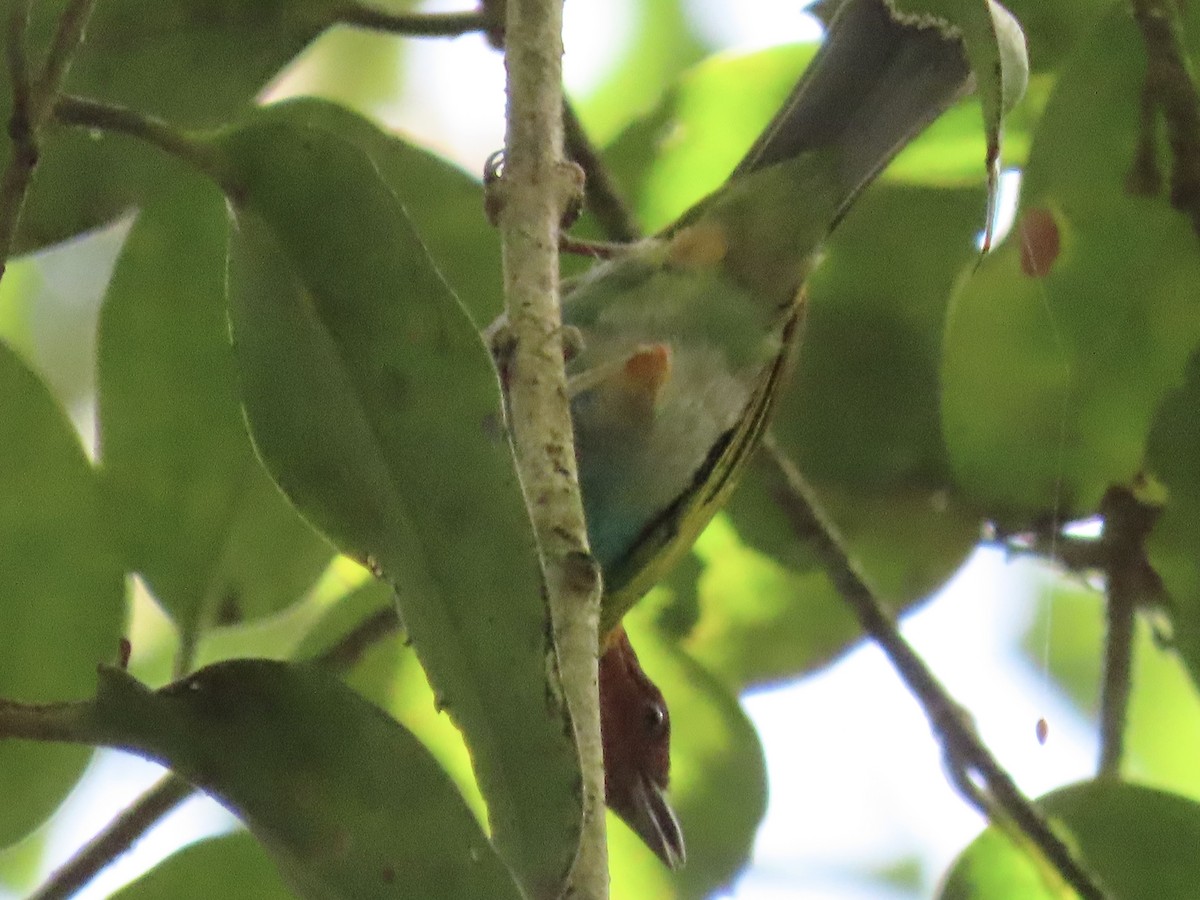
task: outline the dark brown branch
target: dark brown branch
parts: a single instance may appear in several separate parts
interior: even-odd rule
[[[810,545],[841,597],[851,606],[867,634],[879,644],[910,690],[921,703],[955,773],[954,780],[959,787],[977,782],[987,791],[963,790],[965,798],[987,815],[992,816],[992,804],[1018,827],[1083,898],[1098,900],[1107,896],[1084,865],[1053,831],[1037,807],[1024,797],[972,728],[966,714],[948,694],[918,654],[907,643],[847,551],[837,529],[821,509],[811,488],[770,436],[766,438],[761,459],[772,482],[773,493],[795,529]]]
[[[1157,518],[1158,509],[1141,504],[1126,488],[1109,489],[1101,504],[1105,525],[1100,543],[1105,561],[1107,625],[1104,674],[1102,686],[1100,727],[1101,743],[1098,771],[1101,776],[1118,776],[1123,755],[1125,726],[1132,683],[1133,647],[1136,608],[1153,601],[1161,592],[1161,584],[1149,564],[1144,543]]]
[[[6,62],[13,93],[12,113],[7,126],[12,151],[0,180],[0,278],[4,272],[14,247],[21,217],[38,158],[40,133],[51,113],[54,101],[61,89],[95,4],[95,0],[73,0],[62,12],[41,72],[35,79],[29,69],[27,40],[32,4],[31,0],[14,0],[10,6],[6,35]]]
[[[1155,197],[1162,191],[1163,177],[1159,163],[1158,107],[1156,92],[1147,79],[1140,90],[1139,107],[1139,126],[1137,142],[1132,163],[1126,177],[1125,190],[1134,196]]]
[[[50,876],[40,889],[31,895],[29,900],[64,900],[81,890],[102,870],[130,850],[135,843],[168,814],[196,792],[191,785],[174,775],[166,775],[115,818],[96,836]]]
[[[1191,218],[1193,228],[1200,236],[1200,94],[1184,48],[1177,0],[1131,0],[1134,17],[1141,29],[1147,57],[1146,91],[1162,111],[1166,123],[1168,140],[1172,153],[1171,204]],[[1143,116],[1143,129],[1147,128],[1147,117]]]
[[[189,163],[206,174],[219,175],[213,169],[214,154],[198,142],[188,137],[186,133],[162,119],[111,103],[70,95],[62,95],[54,106],[54,117],[60,124],[123,134],[136,138]]]
[[[369,649],[385,639],[401,631],[400,617],[394,604],[379,610],[362,621],[335,643],[311,661],[316,664],[338,673],[348,672],[358,663]]]
[[[1098,775],[1106,777],[1118,777],[1124,750],[1124,737],[1132,680],[1133,650],[1136,602],[1122,576],[1113,572],[1108,578],[1106,592],[1106,625],[1104,665],[1100,704],[1100,754],[1098,764]]]
[[[599,152],[591,142],[582,124],[569,101],[564,101],[563,110],[564,140],[567,156],[583,169],[586,177],[585,188],[585,203],[611,241],[626,243],[638,240],[643,234],[630,208],[600,156]]]
[[[469,33],[489,30],[490,23],[484,9],[455,13],[391,13],[352,1],[337,11],[332,17],[338,23],[397,34],[418,37],[454,37]]]

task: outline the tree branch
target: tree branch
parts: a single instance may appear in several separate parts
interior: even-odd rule
[[[820,508],[814,493],[771,436],[766,437],[761,460],[767,466],[773,492],[796,532],[804,536],[841,596],[852,608],[866,632],[878,643],[924,709],[954,771],[955,780],[966,799],[991,818],[996,817],[992,804],[1018,827],[1083,898],[1098,900],[1107,896],[1074,852],[1053,832],[1043,815],[1019,790],[974,731],[961,707],[951,698],[921,658],[904,639],[848,553],[839,532]],[[965,786],[974,785],[977,777],[986,793]]]
[[[1171,204],[1191,218],[1193,229],[1200,236],[1200,93],[1183,44],[1183,33],[1177,0],[1131,0],[1134,17],[1140,27],[1146,49],[1147,67],[1143,103],[1152,98],[1163,112],[1173,163],[1171,175]],[[1153,127],[1153,116],[1142,115],[1142,128]],[[1142,144],[1152,143],[1150,139],[1143,138]]]
[[[587,208],[591,211],[610,240],[625,243],[636,241],[642,236],[641,230],[630,208],[586,132],[572,105],[567,100],[562,107],[566,149],[569,158],[582,168],[585,174],[585,197]]]
[[[7,68],[13,95],[12,113],[7,127],[12,145],[10,155],[0,180],[0,278],[2,278],[14,246],[24,205],[38,160],[40,135],[52,112],[55,101],[63,86],[96,0],[72,0],[62,12],[41,72],[35,79],[29,70],[27,38],[33,0],[13,0],[10,6],[6,37]]]
[[[29,900],[65,900],[81,890],[101,871],[125,853],[155,825],[197,791],[189,784],[178,776],[167,774],[115,818],[87,844],[59,868],[53,872],[39,890],[30,895]]]
[[[597,651],[600,586],[599,568],[589,554],[578,480],[563,355],[557,251],[561,216],[579,198],[583,173],[562,158],[561,28],[562,0],[508,0],[506,26],[508,87],[507,134],[504,167],[500,178],[491,185],[502,233],[507,317],[512,350],[508,395],[516,457],[540,550],[563,689],[579,749],[584,783],[584,821],[580,852],[571,873],[569,891],[592,899],[608,896],[602,749],[599,726]]]
[[[1101,711],[1100,724],[1101,746],[1098,770],[1100,776],[1118,777],[1124,746],[1124,736],[1132,679],[1134,629],[1136,608],[1161,597],[1162,585],[1147,558],[1145,543],[1157,520],[1159,508],[1140,502],[1134,494],[1125,488],[1111,488],[1100,503],[1105,525],[1099,543],[1104,561],[1107,625],[1104,674],[1101,693]]]
[[[491,30],[493,25],[485,9],[466,12],[452,13],[392,13],[351,1],[333,14],[331,18],[337,23],[415,37],[454,37],[473,32]]]
[[[63,95],[57,99],[53,110],[56,121],[64,125],[124,134],[142,141],[184,162],[210,177],[224,188],[231,188],[217,164],[217,156],[205,145],[163,119],[114,104],[71,95]]]

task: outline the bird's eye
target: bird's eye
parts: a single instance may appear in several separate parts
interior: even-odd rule
[[[651,702],[646,705],[643,711],[644,725],[647,735],[653,738],[658,738],[665,734],[668,727],[667,711],[664,705],[658,702]]]

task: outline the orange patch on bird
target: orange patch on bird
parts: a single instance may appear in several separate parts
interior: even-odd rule
[[[1024,212],[1017,228],[1017,237],[1019,242],[1021,266],[1023,273],[1030,277],[1043,278],[1049,274],[1061,252],[1061,236],[1059,227],[1053,213],[1045,207],[1034,207]]]
[[[671,350],[669,344],[659,343],[640,347],[626,359],[621,371],[620,385],[629,414],[641,417],[652,416],[662,389],[669,379],[671,371]]]
[[[704,223],[683,228],[671,239],[668,249],[667,261],[671,265],[683,268],[708,268],[718,265],[724,260],[729,248],[728,241],[724,228],[715,223]]]
[[[659,343],[640,348],[628,358],[624,366],[625,375],[649,391],[656,395],[669,376],[671,367],[671,349],[666,343]]]

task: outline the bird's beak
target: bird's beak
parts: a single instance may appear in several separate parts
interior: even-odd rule
[[[671,870],[679,869],[687,859],[682,830],[677,817],[667,801],[665,791],[648,778],[639,776],[635,781],[628,808],[614,810],[625,822],[661,860]]]

